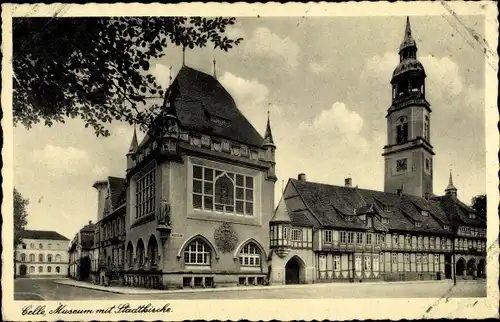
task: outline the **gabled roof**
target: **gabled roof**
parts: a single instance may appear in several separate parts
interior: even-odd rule
[[[346,187],[289,179],[295,188],[321,225],[327,227],[354,228],[362,229],[366,227],[365,223],[355,216],[352,221],[343,219],[345,215],[354,215],[361,210],[368,210],[373,204],[373,210],[381,216],[389,219],[389,224],[384,224],[379,220],[378,216],[374,216],[373,228],[379,230],[393,230],[449,233],[435,217],[447,223],[446,215],[436,202],[413,196],[401,195],[372,190]],[[431,215],[426,217],[422,215],[421,209],[427,210]],[[415,226],[415,221],[420,221],[421,227]]]
[[[279,223],[280,222],[286,223],[291,222],[291,219],[289,215],[289,212],[286,205],[285,199],[282,197],[276,209],[272,218],[271,217],[271,222]]]
[[[263,141],[262,137],[236,106],[235,101],[222,85],[213,76],[183,65],[167,92],[166,96],[171,88],[175,88],[179,93],[174,100],[176,112],[182,128],[196,131],[202,133],[232,140],[248,145],[261,147]],[[221,125],[211,121],[211,116],[228,121],[228,125]],[[149,136],[147,134],[139,145],[143,145],[148,140]]]
[[[70,240],[67,238],[55,231],[33,230],[25,230],[19,233],[21,238],[32,239],[57,240],[61,240],[68,241]]]
[[[122,204],[124,203],[123,196],[126,190],[127,181],[123,178],[109,176],[108,178],[110,195],[111,206],[112,210],[116,209],[118,207]]]

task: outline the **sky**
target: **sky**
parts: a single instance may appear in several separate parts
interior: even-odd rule
[[[276,157],[277,167],[276,200],[280,197],[283,183],[303,172],[309,181],[343,185],[345,178],[351,177],[354,185],[368,189],[383,190],[383,165],[382,148],[386,143],[386,112],[390,105],[390,77],[398,62],[397,51],[403,38],[406,16],[389,17],[330,17],[238,18],[236,24],[226,32],[229,36],[245,38],[240,45],[226,53],[209,48],[186,51],[186,65],[208,73],[213,73],[212,59],[216,57],[216,76],[234,98],[238,107],[260,133],[264,134],[269,104],[272,129],[277,148]],[[434,148],[434,194],[444,194],[450,170],[460,199],[469,204],[473,196],[485,193],[485,109],[484,105],[485,72],[483,51],[464,25],[484,36],[484,20],[478,16],[460,16],[461,24],[446,16],[410,16],[413,36],[418,45],[418,56],[427,71],[426,94],[433,111],[431,115],[431,137]],[[84,224],[97,219],[97,193],[91,184],[108,176],[125,176],[126,155],[134,128],[121,122],[109,125],[112,135],[107,138],[98,137],[79,120],[70,120],[65,124],[58,124],[49,128],[39,124],[28,130],[21,126],[14,128],[14,185],[30,203],[27,229],[56,230],[70,239]],[[181,49],[174,46],[165,48],[165,56],[151,63],[153,73],[164,86],[168,86],[169,65],[175,75],[182,63]]]

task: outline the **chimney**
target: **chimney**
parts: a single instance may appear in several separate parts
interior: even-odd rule
[[[298,176],[298,180],[301,181],[306,181],[306,174],[302,173],[301,172]]]
[[[89,225],[93,223],[91,222],[93,221],[89,220]]]
[[[348,188],[352,187],[352,178],[345,178],[345,187],[350,187]]]

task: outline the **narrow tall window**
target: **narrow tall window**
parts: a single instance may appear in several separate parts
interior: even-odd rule
[[[43,254],[39,254],[39,262],[43,262],[44,260],[44,255]]]
[[[330,230],[325,230],[324,232],[325,242],[327,243],[331,243],[332,241],[332,231]],[[345,238],[345,231],[344,233],[344,240]],[[345,243],[345,240],[344,241]]]
[[[397,144],[401,144],[407,142],[408,140],[408,121],[406,117],[402,117],[398,119],[397,123],[396,142]]]
[[[47,255],[47,260],[48,262],[52,262],[52,255],[50,254]]]
[[[424,131],[424,137],[428,142],[430,137],[430,132],[429,117],[427,116],[425,116]]]
[[[155,168],[153,168],[137,180],[136,187],[136,219],[150,214],[154,212],[155,204]],[[110,230],[111,226],[107,228]],[[110,231],[108,235],[111,233]]]

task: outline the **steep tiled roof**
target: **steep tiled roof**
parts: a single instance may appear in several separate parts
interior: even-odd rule
[[[84,227],[79,230],[82,232],[91,232],[95,231],[96,226],[97,225],[91,222],[88,222],[90,223],[84,226]]]
[[[292,225],[297,226],[310,227],[314,226],[311,222],[311,220],[309,219],[307,214],[303,212],[293,212],[289,214],[291,221]]]
[[[486,220],[481,216],[477,214],[475,210],[467,205],[456,198],[451,196],[446,195],[442,196],[433,198],[435,200],[440,204],[441,208],[445,210],[445,211],[448,216],[449,220],[453,220],[453,222],[457,222],[461,224],[469,225],[479,227],[486,227]],[[469,213],[476,213],[476,219],[469,219]],[[453,216],[453,219],[450,217]]]
[[[70,240],[67,238],[55,231],[32,230],[31,230],[25,230],[19,233],[21,238],[32,239],[57,240]]]
[[[366,227],[365,223],[356,216],[361,211],[367,211],[373,204],[373,211],[381,216],[389,219],[389,224],[383,224],[376,215],[373,225],[376,230],[392,230],[415,231],[448,233],[441,225],[448,222],[446,215],[436,202],[415,196],[399,195],[385,192],[363,189],[345,187],[290,179],[296,189],[321,225],[326,226],[348,228],[357,228],[361,229]],[[344,215],[350,215],[354,216],[353,220],[345,220]],[[429,212],[431,216],[423,216],[421,209]],[[415,220],[420,222],[420,227],[415,226]],[[434,219],[439,218],[442,223]]]
[[[263,141],[262,137],[258,132],[239,110],[236,105],[234,100],[217,79],[210,75],[186,66],[183,66],[177,75],[170,88],[174,86],[178,89],[180,94],[175,98],[174,102],[177,115],[182,127],[203,133],[220,137],[250,145],[260,147]],[[220,125],[210,121],[212,116],[228,121],[230,124]],[[140,144],[143,145],[148,139],[147,135]]]
[[[110,193],[111,208],[114,210],[115,209],[123,203],[123,196],[125,192],[126,188],[127,181],[123,178],[115,177],[109,176],[111,177],[108,177]]]

